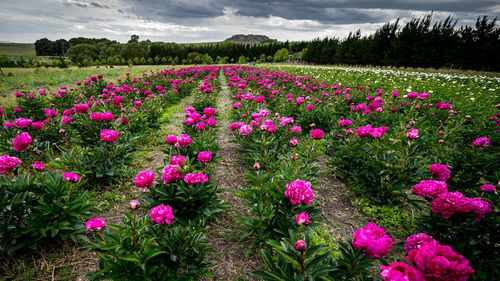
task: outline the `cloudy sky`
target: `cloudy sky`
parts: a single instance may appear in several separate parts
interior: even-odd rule
[[[100,38],[104,37],[122,42],[128,41],[133,33],[139,35],[141,40],[172,42],[198,42],[221,41],[235,34],[262,34],[278,40],[307,40],[324,36],[344,38],[350,31],[361,29],[363,34],[371,33],[388,21],[393,21],[398,17],[404,22],[413,17],[426,14],[433,10],[435,19],[440,19],[450,15],[459,19],[458,25],[473,25],[478,15],[487,15],[491,18],[500,16],[500,1],[496,0],[331,0],[266,0],[96,0],[0,0],[0,41],[21,42],[31,42],[44,37],[54,40],[61,38],[68,39],[79,36]]]

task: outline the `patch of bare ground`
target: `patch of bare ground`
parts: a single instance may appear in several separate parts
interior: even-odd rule
[[[319,177],[315,190],[318,195],[318,199],[319,203],[322,208],[322,216],[325,220],[323,223],[326,227],[329,233],[333,235],[337,241],[346,241],[351,239],[354,232],[357,228],[361,227],[364,221],[363,218],[364,215],[358,211],[356,209],[352,204],[353,198],[346,184],[339,180],[332,171],[328,168],[327,157],[325,156],[320,158],[318,165],[324,169],[328,169],[328,171]]]
[[[249,238],[240,241],[241,235],[245,229],[241,222],[237,219],[242,216],[248,215],[248,209],[243,203],[244,200],[234,194],[244,187],[244,178],[245,170],[235,143],[231,141],[232,138],[228,130],[229,122],[229,114],[232,102],[229,93],[225,76],[221,73],[221,79],[222,90],[217,99],[217,110],[220,116],[218,121],[221,129],[217,141],[220,148],[218,155],[219,160],[215,172],[215,181],[222,190],[221,198],[230,205],[225,211],[219,214],[218,220],[211,223],[207,236],[210,247],[214,249],[214,252],[208,255],[208,260],[212,261],[213,267],[210,269],[214,276],[201,279],[204,280],[258,280],[249,273],[260,268],[261,260],[259,253],[259,247],[253,239]]]

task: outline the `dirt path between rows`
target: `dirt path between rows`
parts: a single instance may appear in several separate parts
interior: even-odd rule
[[[215,181],[222,190],[222,199],[231,205],[224,212],[219,215],[219,221],[213,222],[207,235],[210,246],[216,251],[208,256],[214,267],[211,270],[214,276],[202,280],[258,280],[250,274],[251,271],[259,269],[260,257],[257,253],[259,247],[250,238],[239,242],[244,227],[238,220],[238,218],[245,215],[248,209],[243,203],[244,200],[233,195],[238,191],[244,187],[244,179],[245,169],[241,162],[241,158],[237,149],[237,144],[231,141],[232,139],[231,133],[228,129],[230,122],[230,113],[232,101],[225,76],[221,70],[220,78],[222,90],[217,99],[217,111],[219,115],[218,123],[219,121],[220,130],[217,142],[218,142],[220,149],[218,153],[219,160],[215,172]]]

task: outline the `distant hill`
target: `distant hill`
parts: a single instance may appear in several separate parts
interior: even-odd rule
[[[252,46],[256,45],[263,41],[269,41],[267,40],[276,41],[276,39],[271,39],[268,37],[264,35],[255,35],[251,34],[245,35],[241,34],[237,34],[225,40],[225,42],[235,42],[244,44],[248,44]]]

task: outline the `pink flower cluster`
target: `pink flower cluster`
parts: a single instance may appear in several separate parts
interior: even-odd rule
[[[370,257],[378,258],[390,253],[391,247],[394,243],[392,238],[386,235],[385,231],[380,227],[370,222],[363,228],[359,229],[355,231],[352,242],[355,248],[362,251]]]
[[[168,205],[166,206],[163,204],[160,205],[152,208],[150,212],[151,218],[151,222],[155,222],[159,224],[164,224],[162,223],[171,224],[171,220],[172,220],[176,217],[173,215],[173,211],[172,208]]]
[[[415,139],[419,137],[418,133],[420,132],[416,129],[413,128],[411,129],[407,132],[407,138],[410,139]]]
[[[401,262],[396,262],[387,266],[383,266],[380,268],[381,272],[381,276],[383,277],[385,281],[426,281],[424,278],[422,273],[411,266],[405,263]]]
[[[32,143],[33,140],[27,131],[16,136],[13,143],[14,150],[20,152],[25,150],[28,149],[29,143]]]
[[[205,151],[203,152],[199,152],[198,157],[198,161],[201,163],[206,164],[210,162],[212,158],[212,153],[209,151]]]
[[[35,170],[42,171],[45,169],[45,165],[41,162],[40,161],[36,161],[33,163],[33,167]]]
[[[495,192],[496,190],[496,189],[493,185],[489,184],[484,184],[486,185],[481,185],[480,187],[481,191],[486,192]]]
[[[480,137],[482,138],[478,138],[473,141],[473,146],[476,147],[485,147],[485,148],[489,146],[490,142],[490,140],[489,139],[485,137]]]
[[[300,226],[304,225],[308,225],[311,221],[307,213],[303,212],[302,212],[298,214],[296,218],[296,225]]]
[[[183,174],[179,171],[180,167],[177,165],[171,165],[164,167],[164,168],[162,172],[161,179],[163,179],[165,185],[166,184],[173,182],[176,182],[181,179],[183,178]]]
[[[311,129],[310,135],[312,139],[322,139],[324,136],[324,132],[320,129],[313,129],[312,131]]]
[[[424,233],[417,233],[419,234],[414,234],[409,236],[406,241],[404,245],[404,251],[408,254],[411,250],[418,249],[425,243],[432,243],[439,244],[439,242],[437,241],[431,236]]]
[[[75,182],[75,183],[79,181],[80,181],[80,179],[79,175],[78,175],[74,173],[67,173],[63,172],[63,180],[71,182]]]
[[[209,179],[206,175],[201,172],[199,173],[189,173],[184,176],[184,179],[185,183],[190,184],[206,183],[210,180]]]
[[[106,223],[106,220],[97,218],[92,218],[86,222],[85,226],[88,231],[98,231],[104,227],[105,227]]]
[[[492,212],[490,203],[480,198],[470,198],[463,196],[463,194],[459,192],[448,192],[439,194],[437,198],[431,203],[432,208],[432,212],[439,213],[446,219],[450,218],[456,212],[464,214],[468,213],[473,212],[475,216],[474,219],[479,222],[487,214]]]
[[[6,174],[12,171],[16,168],[16,166],[20,164],[22,162],[18,158],[9,156],[10,155],[4,155],[0,156],[0,174]]]
[[[420,184],[414,185],[412,189],[415,194],[428,198],[436,198],[439,194],[448,192],[447,188],[447,184],[445,182],[433,180],[425,180],[418,183]]]
[[[450,246],[442,245],[435,243],[424,243],[424,244],[419,248],[411,250],[406,258],[408,260],[414,265],[414,267],[422,273],[424,278],[428,281],[449,280],[466,281],[474,272],[467,259],[453,251]]]
[[[182,156],[175,155],[170,159],[169,163],[174,165],[178,165],[179,167],[183,167],[184,164],[186,160],[186,157],[181,155]]]
[[[287,190],[286,189],[285,194],[290,200],[293,205],[299,204],[303,204],[310,205],[313,197],[315,196],[311,187],[311,183],[303,180],[296,180],[291,182],[285,186]]]
[[[148,170],[137,174],[137,175],[134,179],[135,186],[141,188],[145,188],[154,184],[155,177],[155,173]]]
[[[248,125],[244,124],[240,127],[239,132],[239,134],[245,136],[249,134],[252,130],[252,129],[253,128]]]
[[[429,170],[432,174],[435,179],[444,182],[446,182],[447,179],[450,178],[450,171],[447,167],[447,165],[441,164],[432,164],[429,168]]]
[[[119,136],[119,132],[109,129],[105,129],[100,132],[100,137],[104,142],[108,142],[115,143]]]

